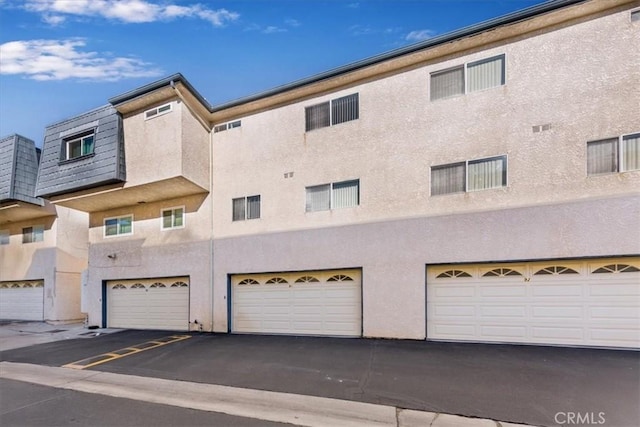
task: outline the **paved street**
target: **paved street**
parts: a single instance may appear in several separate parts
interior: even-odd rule
[[[2,390],[0,402],[0,423],[4,426],[40,426],[45,427],[78,425],[79,426],[198,426],[276,427],[284,424],[211,412],[187,409],[95,394],[85,393],[9,380],[0,379],[0,390]]]
[[[640,352],[624,351],[521,346],[440,343],[408,341],[295,337],[193,334],[191,338],[138,352],[126,354],[88,368],[88,370],[296,394],[371,403],[395,407],[544,426],[558,425],[557,413],[604,414],[607,426],[640,426]],[[3,352],[1,358],[5,361],[59,366],[89,358],[100,361],[101,354],[138,345],[174,334],[160,331],[124,331],[91,338],[55,342]]]

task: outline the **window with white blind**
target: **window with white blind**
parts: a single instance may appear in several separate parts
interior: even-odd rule
[[[587,175],[593,175],[640,170],[640,133],[634,133],[617,137],[587,142]]]
[[[330,126],[349,121],[359,119],[359,94],[354,94],[311,106],[305,108],[305,128],[307,132],[316,129]]]
[[[328,184],[306,187],[306,212],[311,212],[352,207],[359,205],[359,180],[351,180],[349,181],[337,182]]]
[[[430,74],[430,98],[432,101],[490,88],[500,86],[505,84],[505,54],[469,63],[445,70],[434,72]]]
[[[259,195],[251,196],[232,199],[232,221],[240,221],[252,219],[260,219],[261,198],[260,194]]]
[[[431,196],[438,195],[474,191],[503,187],[507,185],[507,161],[506,156],[499,156],[495,157],[468,161],[451,164],[434,166],[431,169]]]

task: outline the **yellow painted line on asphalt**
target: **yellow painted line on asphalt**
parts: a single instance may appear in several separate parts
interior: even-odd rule
[[[163,346],[173,343],[185,340],[192,337],[189,335],[173,335],[167,337],[156,339],[120,349],[97,355],[64,365],[61,367],[81,370],[105,363],[113,361],[127,356]]]

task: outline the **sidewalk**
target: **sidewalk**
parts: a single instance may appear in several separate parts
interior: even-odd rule
[[[0,378],[83,392],[155,403],[284,423],[300,426],[384,427],[525,427],[520,424],[504,423],[486,419],[467,418],[453,415],[402,409],[397,407],[336,399],[248,389],[183,381],[179,381],[119,374],[7,362],[0,362]]]
[[[15,349],[45,343],[57,341],[81,338],[90,338],[104,334],[119,331],[118,329],[98,329],[90,330],[86,328],[82,322],[69,323],[63,324],[51,324],[44,322],[22,321],[3,321],[0,325],[0,351]]]

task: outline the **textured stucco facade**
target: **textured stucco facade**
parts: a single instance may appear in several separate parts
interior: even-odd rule
[[[110,134],[111,162],[127,172],[123,180],[69,188],[50,197],[54,205],[84,211],[88,217],[88,269],[81,302],[90,324],[108,326],[106,289],[112,281],[180,277],[189,278],[188,328],[219,332],[231,332],[232,276],[243,274],[355,269],[361,272],[362,336],[419,339],[427,337],[427,270],[431,265],[590,259],[628,259],[640,255],[640,171],[636,169],[597,175],[587,173],[587,142],[640,133],[638,102],[640,95],[640,24],[631,21],[629,10],[640,6],[637,1],[559,2],[541,12],[456,37],[351,67],[335,74],[217,107],[210,106],[180,74],[110,99],[109,115],[121,125],[121,132]],[[468,162],[497,156],[506,157],[506,182],[496,188],[432,195],[431,170],[435,166]],[[430,83],[432,74],[499,56],[504,58],[504,83],[434,101]],[[359,201],[352,207],[314,211],[305,210],[307,187],[358,179]],[[339,124],[305,131],[305,108],[357,93],[359,117]],[[260,218],[233,221],[233,199],[260,195]],[[107,237],[105,221],[125,216],[132,218],[132,232]],[[162,229],[163,209],[184,208],[184,225],[170,230]],[[60,150],[54,139],[45,144],[45,153]],[[233,120],[234,126],[215,128]]]

